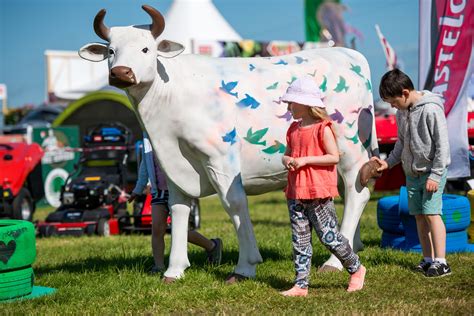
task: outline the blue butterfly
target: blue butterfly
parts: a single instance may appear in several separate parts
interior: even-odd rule
[[[238,92],[230,92],[237,86],[238,82],[238,81],[231,82],[225,83],[224,80],[222,80],[220,89],[228,94],[229,94],[237,98],[238,98]]]
[[[246,97],[235,104],[241,107],[249,107],[252,109],[258,108],[257,107],[261,104],[251,96],[247,94],[245,94]]]
[[[236,143],[236,136],[237,136],[236,132],[236,128],[234,127],[235,128],[231,131],[227,133],[223,136],[222,135],[222,140],[225,142],[230,142],[230,145],[234,145],[232,144]]]
[[[299,64],[304,63],[302,62],[307,62],[308,60],[309,59],[305,59],[301,57],[297,56],[295,56],[296,60],[296,63]]]
[[[273,64],[276,65],[287,65],[289,64],[282,59],[281,59],[276,63]]]

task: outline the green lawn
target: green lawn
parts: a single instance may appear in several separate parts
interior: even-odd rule
[[[229,286],[224,284],[225,277],[231,272],[238,258],[238,249],[236,237],[232,224],[216,198],[206,198],[201,201],[202,225],[200,232],[209,237],[220,236],[224,242],[223,264],[217,268],[205,265],[206,255],[199,247],[189,246],[189,258],[192,265],[186,272],[185,278],[170,285],[163,284],[159,277],[146,275],[146,271],[152,264],[149,236],[142,235],[102,237],[72,237],[37,239],[37,257],[34,267],[36,276],[35,285],[57,288],[56,294],[33,300],[1,304],[1,314],[189,314],[298,314],[343,314],[473,314],[474,312],[474,253],[449,254],[448,258],[453,270],[453,275],[439,279],[429,279],[411,270],[421,258],[419,254],[387,250],[379,248],[381,233],[376,222],[376,210],[377,196],[373,196],[362,217],[361,231],[365,249],[360,253],[361,259],[368,270],[365,290],[355,293],[345,293],[348,277],[347,272],[319,274],[316,269],[330,256],[315,237],[311,288],[307,298],[284,298],[277,292],[292,286],[293,272],[291,253],[291,234],[284,196],[282,191],[249,198],[250,210],[258,243],[264,262],[258,266],[256,279]],[[51,209],[39,209],[35,217],[42,219]],[[343,206],[339,200],[337,204],[339,217]],[[166,240],[169,246],[170,236]]]

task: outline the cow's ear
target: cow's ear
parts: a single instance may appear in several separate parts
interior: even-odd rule
[[[105,60],[108,56],[108,49],[107,45],[100,43],[89,43],[80,48],[78,52],[79,56],[84,59],[87,60],[94,62],[99,62]]]
[[[158,55],[167,58],[172,58],[177,56],[183,52],[185,48],[182,44],[167,40],[162,40],[158,45]]]

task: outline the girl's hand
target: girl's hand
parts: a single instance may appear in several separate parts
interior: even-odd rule
[[[289,156],[287,156],[285,155],[282,160],[284,167],[288,170],[293,171],[292,162],[293,158]]]
[[[290,163],[292,167],[296,170],[306,165],[307,163],[305,157],[300,157],[298,158],[293,158],[291,162]]]
[[[431,192],[433,193],[437,191],[439,187],[439,183],[431,179],[428,179],[426,183],[426,190],[427,192]]]

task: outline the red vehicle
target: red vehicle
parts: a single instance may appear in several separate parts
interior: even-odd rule
[[[36,143],[29,144],[24,141],[22,135],[0,136],[0,217],[6,217],[31,221],[35,210],[36,202],[44,196],[44,190],[42,178],[41,160],[43,156],[43,149]]]

